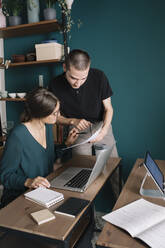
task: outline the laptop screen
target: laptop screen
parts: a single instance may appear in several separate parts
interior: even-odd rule
[[[147,152],[146,155],[144,163],[145,167],[147,168],[154,180],[156,184],[163,194],[164,194],[164,177],[161,171],[156,163],[152,158],[149,152]]]

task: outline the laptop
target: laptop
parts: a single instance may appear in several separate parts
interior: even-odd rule
[[[92,169],[88,168],[85,168],[71,167],[65,170],[65,171],[55,178],[50,182],[51,186],[56,188],[61,189],[79,192],[84,192],[89,186],[100,174],[103,171],[104,167],[105,166],[110,155],[111,149],[111,148],[107,146],[105,149],[101,150],[101,151],[97,157],[96,161],[93,168]]]
[[[156,163],[152,158],[150,153],[148,152],[146,152],[146,154],[144,162],[144,166],[146,169],[149,175],[153,180],[159,190],[162,195],[164,195],[165,190],[164,183],[164,176],[160,169]]]

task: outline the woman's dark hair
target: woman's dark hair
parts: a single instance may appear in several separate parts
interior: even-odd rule
[[[75,49],[71,51],[67,56],[65,60],[66,69],[69,70],[70,68],[70,66],[72,66],[76,69],[82,71],[82,70],[86,70],[90,64],[90,58],[89,54],[85,51],[79,49]]]
[[[46,89],[41,87],[36,89],[35,89],[28,93],[26,97],[25,107],[24,111],[21,116],[21,122],[26,122],[31,120],[34,118],[42,118],[46,117],[52,113],[56,107],[59,102],[59,101],[55,95]]]

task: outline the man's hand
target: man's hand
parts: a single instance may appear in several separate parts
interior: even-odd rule
[[[49,188],[50,186],[50,184],[46,178],[38,176],[39,177],[33,178],[27,178],[24,184],[25,187],[31,188],[35,188],[42,187]]]
[[[71,118],[70,125],[74,125],[79,131],[83,130],[87,128],[91,125],[91,122],[88,121],[84,119],[79,119],[73,118],[72,120]]]
[[[102,140],[107,133],[108,132],[104,129],[101,129],[101,130],[95,139],[93,139],[88,143],[96,143]]]

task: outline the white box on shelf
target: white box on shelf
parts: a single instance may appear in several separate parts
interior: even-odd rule
[[[36,44],[35,43],[36,55],[36,60],[38,61],[43,60],[62,59],[62,57],[64,54],[64,46],[58,43],[54,42],[50,43]]]

